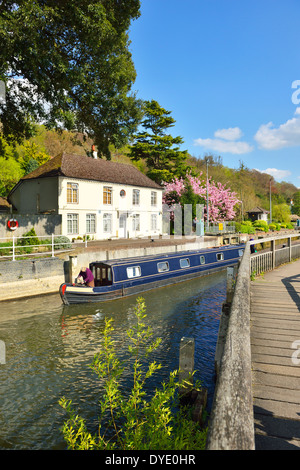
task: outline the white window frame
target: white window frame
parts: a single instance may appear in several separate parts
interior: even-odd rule
[[[158,228],[157,214],[151,214],[151,230],[157,230]]]
[[[126,268],[127,276],[129,278],[133,278],[142,276],[141,275],[141,267],[139,266],[131,266]]]
[[[87,234],[91,234],[96,233],[96,214],[90,213],[88,214],[86,214],[86,232]]]
[[[138,189],[133,189],[132,198],[132,204],[135,206],[139,206],[140,204],[140,190]]]
[[[151,205],[152,207],[156,207],[157,205],[157,192],[155,191],[151,191]]]
[[[221,253],[217,253],[216,255],[217,261],[223,261],[224,259],[224,255],[221,251]]]
[[[79,214],[73,213],[68,213],[67,216],[67,233],[71,235],[72,234],[78,234],[79,232]]]
[[[103,232],[106,233],[112,233],[112,214],[110,213],[104,213],[103,216]]]
[[[135,231],[140,231],[140,214],[133,214],[132,217],[132,230]]]
[[[182,258],[184,259],[180,259],[180,268],[189,268],[190,266],[190,259],[188,258]]]
[[[166,261],[161,261],[163,262],[158,262],[157,265],[158,272],[168,272],[169,270],[169,263]]]
[[[110,186],[103,186],[103,205],[112,205],[113,203],[113,188]]]
[[[79,183],[67,182],[67,204],[78,204],[79,202]]]

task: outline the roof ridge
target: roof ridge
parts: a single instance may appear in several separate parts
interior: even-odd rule
[[[124,184],[134,186],[148,187],[158,189],[164,189],[158,184],[152,180],[133,165],[124,163],[114,162],[108,160],[90,157],[86,155],[79,155],[66,152],[62,152],[45,163],[27,175],[20,179],[23,180],[57,176],[105,182],[110,183]]]

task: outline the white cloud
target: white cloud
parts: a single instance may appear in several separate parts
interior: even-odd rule
[[[214,135],[214,139],[207,138],[206,139],[199,138],[194,141],[195,146],[201,146],[210,150],[222,153],[243,154],[251,152],[254,148],[246,142],[242,142],[237,140],[243,135],[241,130],[237,127],[234,128],[222,129],[215,131]]]
[[[265,170],[256,170],[259,171],[259,172],[268,174],[274,177],[275,180],[282,180],[286,178],[292,174],[291,171],[287,170],[282,170],[274,168],[268,168]]]
[[[251,152],[253,149],[249,144],[245,142],[225,141],[218,139],[202,139],[200,138],[195,140],[195,145],[204,147],[208,149],[222,153],[243,154]]]
[[[270,150],[275,150],[287,147],[291,147],[300,146],[300,108],[296,108],[295,115],[296,117],[286,121],[285,123],[276,128],[272,122],[265,124],[261,125],[254,137],[260,148]]]
[[[234,128],[222,129],[217,130],[214,134],[215,137],[231,141],[234,141],[242,137],[242,130],[237,127]]]

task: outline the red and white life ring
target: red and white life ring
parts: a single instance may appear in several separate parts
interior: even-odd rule
[[[13,231],[17,229],[19,225],[18,221],[15,219],[10,219],[7,223],[8,228]]]

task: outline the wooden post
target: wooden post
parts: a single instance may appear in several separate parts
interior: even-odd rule
[[[0,340],[0,364],[6,364],[6,350],[4,341]]]
[[[272,270],[276,269],[275,268],[275,239],[274,239],[272,240],[271,241],[272,257]]]
[[[290,235],[288,239],[289,255],[289,262],[291,262],[292,258],[292,238]]]
[[[180,345],[179,370],[179,384],[186,380],[191,382],[191,385],[189,386],[186,384],[182,384],[179,389],[179,393],[183,394],[187,393],[192,390],[193,386],[194,359],[195,346],[195,342],[193,338],[182,337]]]
[[[77,275],[77,256],[69,256],[69,281],[70,283],[74,283],[75,282],[75,278]]]
[[[226,303],[231,303],[232,301],[234,289],[233,283],[234,281],[234,277],[235,271],[234,267],[227,267],[227,288]]]

